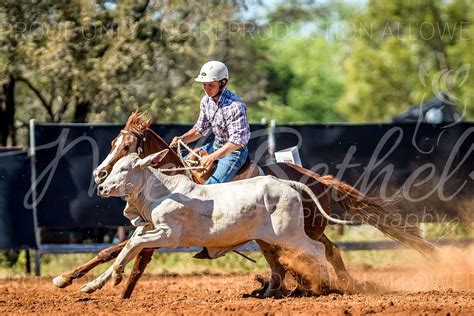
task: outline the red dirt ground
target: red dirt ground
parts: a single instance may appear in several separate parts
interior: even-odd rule
[[[67,288],[62,290],[53,286],[49,277],[38,278],[32,277],[13,277],[0,279],[0,314],[36,313],[87,314],[93,313],[108,314],[128,313],[139,314],[295,314],[367,314],[371,313],[408,314],[472,314],[474,310],[474,271],[459,273],[425,273],[418,271],[406,271],[398,269],[391,271],[383,270],[355,271],[354,276],[363,283],[371,284],[366,293],[348,295],[332,294],[325,296],[276,299],[267,299],[245,298],[246,294],[259,287],[254,275],[233,275],[159,276],[147,275],[140,280],[131,299],[123,300],[119,298],[124,283],[114,288],[110,283],[101,290],[89,295],[80,293],[79,286],[93,277],[85,277]]]

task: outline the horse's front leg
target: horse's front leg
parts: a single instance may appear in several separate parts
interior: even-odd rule
[[[155,249],[151,248],[144,248],[138,255],[135,260],[134,266],[128,279],[125,287],[121,295],[122,299],[127,299],[131,297],[133,291],[138,281],[141,277],[146,267],[151,260]]]
[[[70,272],[64,273],[54,278],[52,281],[54,285],[60,288],[64,288],[72,284],[73,280],[77,279],[83,276],[88,272],[97,266],[101,264],[109,261],[117,257],[122,250],[126,244],[128,240],[125,240],[118,244],[114,245],[99,252],[94,258]]]

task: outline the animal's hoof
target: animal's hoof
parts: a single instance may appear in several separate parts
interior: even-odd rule
[[[352,277],[348,276],[343,276],[339,278],[338,283],[338,289],[342,292],[346,293],[347,294],[353,294],[357,292],[357,287],[358,287],[357,283]]]
[[[121,273],[114,272],[112,279],[113,279],[113,285],[115,286],[121,283],[121,282],[123,278]]]
[[[91,294],[89,293],[93,293],[96,289],[91,286],[87,284],[83,285],[80,289],[81,292]]]
[[[271,290],[267,289],[263,296],[265,298],[272,298],[279,299],[285,297],[285,296],[281,290],[277,290],[275,289]]]
[[[61,275],[54,278],[53,278],[52,282],[56,287],[60,288],[64,288],[72,284],[72,281],[68,281],[63,278],[62,275]]]
[[[266,288],[260,288],[252,291],[251,293],[247,294],[243,294],[242,297],[245,298],[250,298],[248,297],[255,298],[264,298],[264,294],[266,290]]]
[[[255,278],[255,280],[261,284],[261,287],[252,291],[251,293],[247,294],[243,294],[243,297],[246,298],[250,297],[255,298],[264,298],[264,294],[266,291],[269,285],[269,280],[265,279],[264,277],[260,275],[256,275]]]

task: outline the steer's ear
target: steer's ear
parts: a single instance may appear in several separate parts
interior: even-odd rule
[[[144,158],[139,160],[137,164],[140,168],[153,167],[157,166],[162,159],[168,154],[169,150],[170,149],[165,149],[161,151],[153,154],[151,154]]]

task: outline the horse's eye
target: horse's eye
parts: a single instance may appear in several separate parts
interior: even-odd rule
[[[124,146],[123,150],[127,152],[129,151],[129,146],[127,145],[125,146]]]

